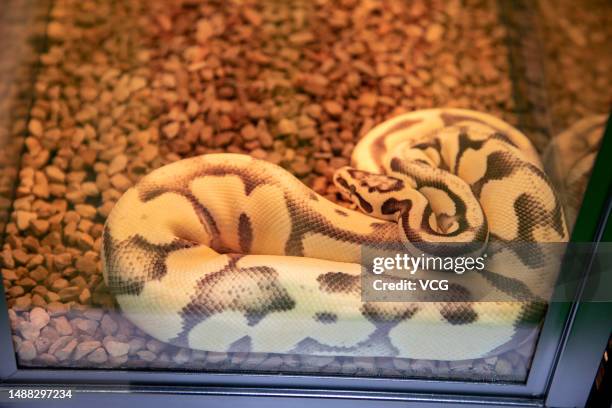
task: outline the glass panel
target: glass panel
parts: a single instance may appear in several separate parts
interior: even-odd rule
[[[418,305],[360,301],[358,257],[377,243],[403,243],[393,222],[361,213],[406,211],[406,203],[381,205],[393,196],[396,179],[335,172],[349,163],[358,143],[381,133],[379,123],[408,112],[421,111],[409,120],[435,127],[421,135],[450,134],[456,144],[434,138],[405,154],[430,166],[427,176],[396,176],[402,183],[418,185],[421,178],[440,176],[445,183],[419,192],[431,205],[423,207],[420,234],[429,229],[449,240],[462,230],[477,243],[483,242],[481,204],[491,228],[508,221],[518,229],[536,207],[527,204],[525,212],[494,209],[479,203],[488,156],[477,146],[500,146],[535,164],[542,156],[572,225],[599,141],[612,87],[609,25],[603,23],[611,8],[605,1],[550,6],[545,0],[529,7],[502,1],[262,1],[132,0],[119,2],[67,0],[50,2],[46,42],[36,74],[13,80],[14,69],[2,67],[0,85],[33,83],[27,110],[12,109],[13,93],[3,92],[1,115],[16,114],[0,127],[6,146],[25,140],[23,154],[6,153],[6,161],[21,162],[14,192],[10,176],[4,184],[11,211],[4,235],[2,272],[19,366],[28,367],[162,369],[221,372],[233,371],[524,382],[528,374],[546,302],[478,302],[460,289],[463,276],[451,273],[455,291],[438,304],[429,300]],[[243,153],[272,164],[267,167],[224,155],[207,177],[180,160],[211,153]],[[508,267],[487,288],[523,293],[528,280]],[[341,191],[344,186],[334,174],[346,175],[370,196],[354,205]],[[452,151],[460,151],[464,184],[450,177]],[[140,186],[139,193],[129,189],[157,168],[179,162]],[[449,110],[427,115],[420,110],[440,107],[473,109],[491,116]],[[202,244],[222,253],[259,252],[260,258],[212,255]],[[290,256],[315,254],[344,264],[323,264]],[[390,335],[403,322],[415,322],[415,334]],[[15,62],[32,69],[34,62],[0,57],[1,64]],[[377,158],[386,147],[382,142],[368,146]],[[487,135],[485,140],[460,138],[462,132]],[[549,227],[561,213],[545,208]],[[273,186],[277,177],[288,181],[288,191]],[[434,253],[453,247],[441,237]],[[509,203],[502,188],[493,203]],[[473,200],[462,208],[454,193]],[[490,180],[510,177],[497,174],[492,160]],[[367,210],[371,198],[382,210]],[[544,234],[530,225],[531,238]],[[7,2],[6,10],[16,10],[18,2]],[[511,239],[491,235],[499,244]],[[280,169],[295,175],[304,187]]]
[[[588,1],[580,5],[570,1],[555,2],[539,1],[538,10],[542,18],[541,30],[546,58],[545,63],[552,139],[544,154],[544,163],[564,202],[568,221],[572,226],[582,204],[582,200],[610,111],[612,96],[612,58],[609,51],[609,42],[612,38],[608,17],[612,11],[612,5],[603,1]]]

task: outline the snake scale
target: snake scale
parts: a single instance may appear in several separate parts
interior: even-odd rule
[[[361,296],[361,255],[364,248],[409,252],[442,248],[445,243],[477,243],[480,253],[494,243],[538,242],[567,242],[567,229],[562,209],[532,145],[520,131],[489,114],[451,108],[416,111],[398,116],[371,129],[354,148],[351,167],[338,168],[333,180],[343,195],[354,203],[354,211],[336,204],[317,194],[280,166],[239,154],[209,154],[175,162],[150,172],[120,198],[106,221],[103,237],[103,268],[105,281],[125,314],[139,329],[164,342],[200,350],[357,356],[389,356],[428,359],[454,360],[487,357],[521,344],[531,332],[525,328],[542,318],[547,303],[538,290],[552,283],[541,278],[555,264],[544,250],[527,260],[511,250],[501,250],[489,257],[486,269],[459,275],[442,271],[419,271],[422,276],[450,278],[451,285],[444,302],[425,301],[417,295],[402,302],[363,302]]]
[[[573,226],[579,209],[582,203],[587,184],[598,152],[608,118],[608,114],[595,114],[580,119],[555,136],[543,153],[543,161],[546,172],[555,186],[558,194],[564,202],[565,214],[569,227]]]

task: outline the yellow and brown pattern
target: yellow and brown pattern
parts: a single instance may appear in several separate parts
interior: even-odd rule
[[[104,229],[103,254],[105,280],[127,316],[144,331],[162,341],[201,350],[318,354],[388,356],[450,360],[475,358],[496,354],[525,340],[524,322],[541,319],[546,303],[533,282],[545,269],[557,267],[544,249],[522,257],[503,247],[506,242],[567,242],[567,229],[562,209],[532,146],[522,133],[488,114],[458,109],[434,109],[403,114],[372,129],[355,148],[352,167],[339,169],[333,179],[339,189],[360,211],[348,210],[319,196],[282,168],[244,155],[214,154],[187,159],[156,169],[123,195],[109,216]],[[363,250],[454,255],[481,253],[493,243],[503,248],[492,255],[484,271],[452,276],[448,292],[436,301],[420,294],[406,302],[361,302],[361,259]],[[505,296],[505,301],[488,302],[476,297],[488,291]],[[515,264],[527,267],[529,274],[516,273]],[[432,278],[444,272],[426,271]]]

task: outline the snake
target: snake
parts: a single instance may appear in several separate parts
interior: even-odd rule
[[[553,137],[543,154],[544,167],[564,205],[566,218],[569,226],[573,226],[577,217],[583,198],[602,139],[608,118],[608,114],[592,114],[576,121]]]
[[[436,360],[458,360],[490,357],[526,343],[546,312],[547,293],[556,263],[548,251],[539,247],[525,256],[511,246],[516,243],[561,243],[568,240],[567,226],[561,205],[530,140],[516,128],[488,113],[456,108],[439,108],[407,112],[383,122],[368,131],[353,149],[350,166],[340,167],[332,177],[337,190],[350,205],[339,205],[318,194],[279,165],[238,153],[215,153],[182,159],[151,171],[120,197],[106,220],[102,236],[103,277],[124,315],[142,331],[165,343],[204,351],[412,358]],[[434,256],[439,250],[450,256],[489,254],[485,268],[460,274],[439,270],[419,270],[418,276],[449,281],[448,290],[432,300],[428,291],[402,294],[401,301],[378,301],[364,298],[364,252],[425,254]]]

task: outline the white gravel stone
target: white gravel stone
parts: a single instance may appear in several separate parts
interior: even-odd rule
[[[126,355],[128,352],[130,347],[129,343],[121,342],[114,340],[109,340],[104,342],[104,346],[106,350],[110,356],[115,357]]]
[[[101,346],[101,342],[94,340],[90,341],[87,341],[79,343],[76,348],[74,356],[73,355],[74,360],[78,360],[89,354]]]
[[[39,307],[34,307],[30,313],[30,321],[35,328],[40,329],[44,327],[49,323],[50,317],[48,313],[43,308]]]
[[[24,340],[19,346],[17,350],[18,355],[20,360],[28,361],[32,360],[36,357],[37,353],[36,348],[34,344],[31,340]]]

